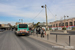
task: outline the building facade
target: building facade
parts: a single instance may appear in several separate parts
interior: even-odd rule
[[[15,26],[19,24],[21,24],[21,22],[17,22],[16,21]]]
[[[70,27],[71,31],[74,26],[75,28],[75,18],[71,18],[71,19],[60,20],[52,22],[49,23],[51,24],[50,28],[55,29],[66,27],[68,30]]]
[[[0,29],[9,30],[10,29],[10,25],[8,24],[1,24],[0,27]]]
[[[1,28],[1,23],[0,26]]]
[[[28,27],[32,27],[31,28],[33,27],[33,23],[28,23]]]
[[[1,24],[1,27],[11,27],[7,24]]]

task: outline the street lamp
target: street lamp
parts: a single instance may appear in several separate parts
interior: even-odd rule
[[[65,16],[64,14],[64,25],[66,29],[65,21],[65,17],[69,17],[70,16]],[[67,30],[65,30],[64,33],[67,33]]]
[[[47,10],[46,5],[44,6],[40,6],[43,8],[45,8],[46,20],[46,30],[48,30],[48,26],[47,17]]]
[[[69,18],[68,17],[70,16],[65,16],[64,14],[64,25],[66,28],[65,23],[65,17]]]
[[[22,20],[21,21],[23,24],[23,19],[18,19],[20,20],[18,21]]]
[[[47,40],[49,40],[50,32],[48,29],[48,25],[47,18],[47,10],[46,5],[44,6],[42,6],[40,7],[45,8],[46,20],[46,30]]]

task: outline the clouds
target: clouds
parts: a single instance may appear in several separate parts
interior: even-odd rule
[[[36,14],[38,12],[38,10],[41,10],[41,9],[39,9],[38,7],[35,7],[33,8],[33,7],[31,7],[29,8],[29,6],[19,7],[18,6],[12,6],[12,5],[9,5],[7,4],[7,5],[6,4],[0,4],[0,12],[2,12],[2,13],[6,13],[7,15],[15,15],[15,16],[21,16],[21,17],[24,17],[28,15],[29,18],[29,15],[28,14],[32,15],[31,14]],[[35,10],[37,10],[35,11]],[[30,9],[31,8],[31,9]]]
[[[0,12],[5,14],[5,15],[19,16],[19,17],[24,17],[28,15],[30,16],[31,14],[34,14],[32,12],[29,12],[27,10],[25,12],[22,10],[19,7],[16,6],[11,6],[11,5],[4,5],[4,4],[0,4]],[[30,14],[30,15],[29,15]]]
[[[12,22],[0,21],[0,24],[8,24],[9,23],[14,26],[15,24],[16,23],[12,21]]]
[[[34,19],[34,20],[32,20],[34,17],[37,16],[37,14],[42,10],[41,6],[46,4],[47,6],[51,10],[49,11],[47,8],[47,13],[48,13],[48,21],[54,21],[55,20],[55,17],[54,16],[57,15],[57,19],[60,19],[61,18],[61,16],[67,15],[71,17],[73,16],[74,17],[75,16],[74,12],[75,13],[75,1],[74,0],[0,0],[0,15],[5,15],[5,17],[8,16],[15,18],[16,17],[16,18],[19,18],[20,17],[21,18],[21,17],[26,19],[30,19],[30,21],[29,22],[33,22],[34,21],[34,22],[37,22],[37,21],[45,21],[45,9],[43,8],[43,11],[40,13],[40,15],[38,15],[39,16]],[[18,20],[16,19],[15,21]],[[53,13],[53,15],[51,13]],[[51,11],[51,12],[50,11]],[[13,20],[12,20],[13,21]],[[32,20],[32,21],[31,21]],[[26,22],[27,22],[27,21]]]
[[[71,17],[75,16],[74,14],[75,12],[75,0],[61,0],[63,1],[59,1],[54,4],[53,5],[49,7],[51,11],[55,14],[58,14],[56,15],[60,18],[62,16],[67,15]]]

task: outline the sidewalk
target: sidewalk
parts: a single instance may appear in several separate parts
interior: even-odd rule
[[[58,33],[63,34],[67,34],[69,33],[59,32],[49,32],[52,33]]]
[[[38,37],[35,33],[34,35],[31,35],[31,36],[39,39],[42,40],[48,41],[54,44],[56,44],[62,46],[69,46],[69,36],[71,37],[71,42],[70,46],[72,46],[75,50],[75,38],[74,40],[75,36],[75,35],[61,35],[57,35],[57,43],[56,40],[56,35],[50,35],[49,40],[47,40],[47,38],[46,34],[44,38],[39,37],[41,36],[39,33]]]

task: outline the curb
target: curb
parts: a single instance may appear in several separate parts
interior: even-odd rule
[[[45,41],[49,42],[56,45],[65,46],[63,45],[54,43],[50,41],[43,38],[38,37],[34,38],[36,36],[32,37],[34,36],[29,36],[32,38],[40,40],[41,39]],[[38,38],[39,38],[40,39],[38,39]]]
[[[36,39],[36,40],[39,40],[54,46],[63,46],[63,48],[62,49],[65,49],[65,45],[59,44],[58,43],[55,43],[45,39],[46,39],[35,36],[33,37],[33,35],[29,37]],[[73,49],[75,49],[74,47]],[[68,49],[68,50],[70,50]],[[35,38],[36,37],[36,38]],[[38,38],[39,38],[39,39]]]

